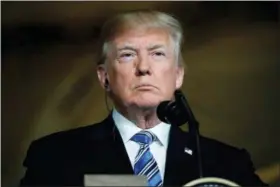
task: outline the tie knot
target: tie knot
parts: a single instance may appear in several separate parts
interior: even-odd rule
[[[133,141],[140,144],[149,145],[157,139],[155,135],[153,133],[146,131],[140,131],[140,132],[134,135],[131,139]]]

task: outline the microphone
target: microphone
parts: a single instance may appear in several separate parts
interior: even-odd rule
[[[171,123],[169,124],[180,126],[188,122],[189,126],[189,130],[191,133],[195,131],[195,129],[198,128],[198,124],[199,125],[194,116],[188,104],[186,99],[183,94],[181,90],[176,90],[174,94],[175,96],[175,101],[164,101],[159,104],[157,108],[157,115],[160,120],[166,123]]]
[[[203,177],[202,158],[200,143],[199,124],[196,120],[194,116],[182,91],[176,90],[174,94],[175,98],[175,101],[164,101],[159,104],[157,108],[157,115],[160,120],[168,124],[180,126],[188,122],[189,129],[189,133],[195,145],[194,147],[195,149],[196,160],[199,174],[199,178],[191,181],[183,186],[195,186],[206,187],[215,186],[219,187],[236,186],[240,186],[232,181],[226,179],[214,177]]]
[[[157,115],[160,120],[166,123],[172,124],[173,125],[180,126],[184,124],[188,121],[188,119],[186,115],[182,115],[182,110],[179,109],[179,107],[176,102],[172,101],[164,101],[160,103],[157,108]]]
[[[157,115],[160,120],[166,123],[172,124],[173,125],[180,126],[186,123],[188,123],[189,127],[189,131],[196,145],[195,145],[197,156],[197,160],[199,175],[201,179],[203,176],[202,163],[201,159],[199,131],[199,125],[194,116],[182,91],[177,89],[174,93],[175,99],[175,101],[164,101],[159,104],[157,108]]]

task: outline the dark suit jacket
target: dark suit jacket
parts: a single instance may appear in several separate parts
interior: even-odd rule
[[[54,186],[83,186],[83,180],[84,174],[133,174],[133,170],[120,135],[116,127],[110,114],[105,120],[97,124],[89,126],[57,133],[48,136],[35,141],[31,145],[28,151],[24,164],[27,169],[24,177],[21,181],[21,185]],[[204,176],[219,177],[231,180],[243,186],[261,186],[265,185],[254,172],[254,168],[247,152],[224,144],[214,140],[202,137],[201,140],[201,148],[203,156],[203,162]],[[193,141],[188,134],[177,127],[171,127],[166,162],[166,167],[164,179],[164,186],[181,186],[192,180],[199,178],[195,159],[195,154],[191,155],[184,152],[185,147],[194,149]]]

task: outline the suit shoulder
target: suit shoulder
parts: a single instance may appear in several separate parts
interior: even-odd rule
[[[101,138],[104,134],[104,125],[103,121],[98,123],[94,124],[77,128],[66,130],[50,134],[42,137],[31,142],[31,144],[28,149],[27,153],[26,158],[33,160],[37,158],[45,158],[47,154],[49,157],[54,156],[54,159],[59,157],[59,155],[64,155],[67,153],[73,152],[73,150],[79,150],[89,139],[93,140],[97,140]],[[91,141],[94,143],[99,141]]]
[[[206,137],[202,137],[201,139],[201,143],[202,149],[206,151],[207,153],[211,153],[212,151],[216,156],[216,154],[225,155],[223,156],[229,155],[233,156],[234,155],[236,156],[241,154],[247,151],[243,148],[239,148],[239,147],[228,144],[225,143],[218,140]]]
[[[57,132],[44,136],[33,141],[32,143],[38,145],[42,146],[50,144],[52,144],[51,146],[67,143],[67,144],[72,143],[79,141],[81,141],[85,138],[89,137],[97,139],[101,137],[105,134],[102,131],[106,130],[104,128],[104,121],[102,121],[97,123],[89,125],[71,129],[66,130]]]
[[[61,143],[66,142],[73,141],[78,138],[82,137],[88,133],[87,131],[89,130],[94,131],[94,129],[97,129],[98,124],[92,124],[94,125],[85,126],[77,128],[65,130],[53,133],[39,138],[33,141],[32,143],[38,145],[40,144],[41,146],[44,145],[55,143]]]
[[[220,170],[224,170],[226,175],[224,177],[236,182],[244,186],[267,186],[267,184],[263,183],[259,177],[255,173],[255,168],[250,156],[249,152],[245,149],[236,147],[211,138],[202,137],[201,140],[202,155],[206,155],[204,158],[208,164],[219,168]]]
[[[203,137],[202,139],[201,137],[201,148],[202,154],[208,162],[209,163],[223,167],[231,168],[231,170],[235,170],[237,171],[244,170],[244,171],[249,169],[247,168],[252,168],[253,164],[249,152],[245,149],[230,145],[214,139],[210,138]]]

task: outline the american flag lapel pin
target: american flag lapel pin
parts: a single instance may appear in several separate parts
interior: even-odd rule
[[[194,154],[192,153],[194,152],[190,149],[186,147],[184,148],[184,152],[190,155]]]

